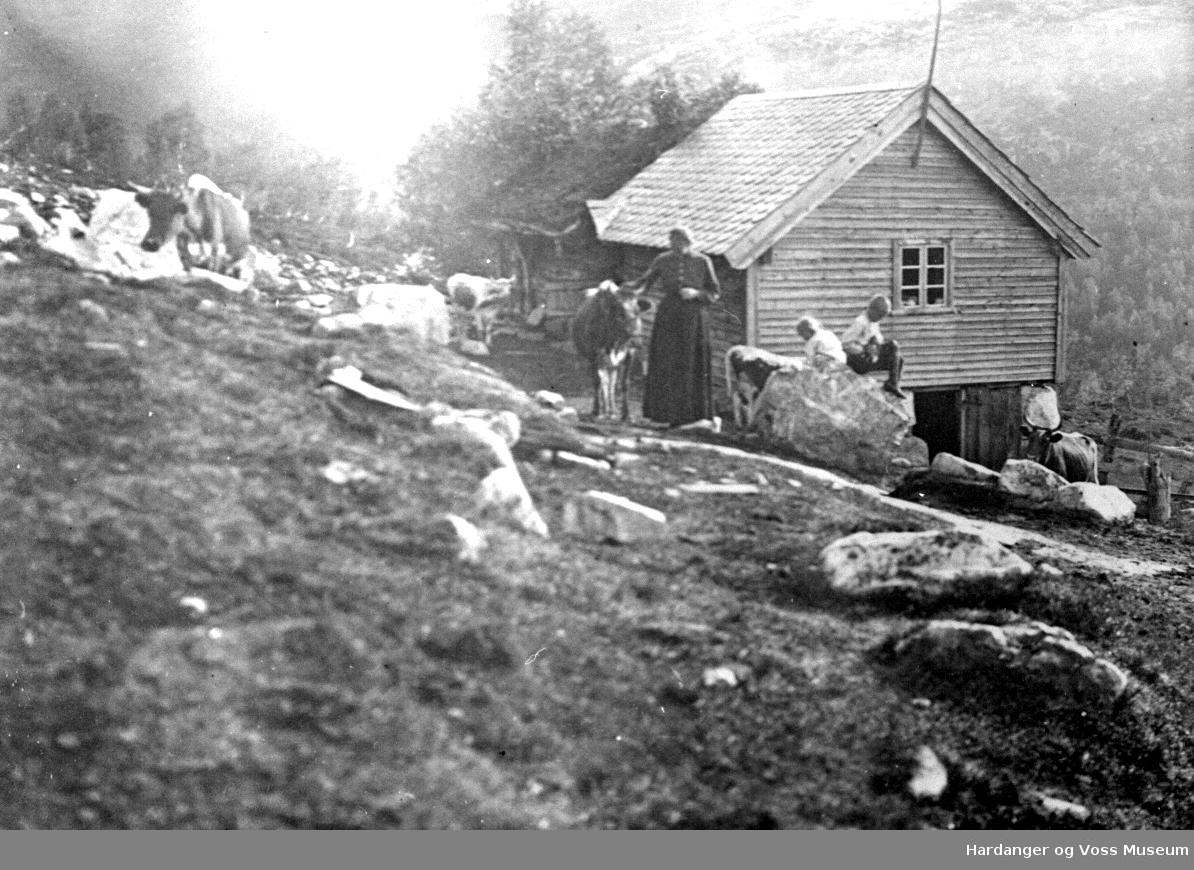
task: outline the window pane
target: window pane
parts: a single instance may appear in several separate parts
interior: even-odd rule
[[[929,267],[926,273],[926,283],[929,285],[938,285],[943,286],[945,282],[945,271],[943,267]]]
[[[927,300],[926,304],[931,305],[945,305],[945,291],[944,287],[930,287],[926,288],[926,296]]]
[[[901,248],[902,260],[902,265],[907,266],[914,266],[919,265],[920,259],[920,250],[917,248]]]
[[[929,265],[944,265],[945,261],[945,248],[940,246],[930,246],[927,250],[927,261]]]
[[[919,289],[915,287],[911,288],[902,288],[900,298],[902,307],[913,307],[919,304]]]
[[[905,268],[901,270],[901,286],[906,287],[918,288],[920,283],[920,270],[916,268]]]

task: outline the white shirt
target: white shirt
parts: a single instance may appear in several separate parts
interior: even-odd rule
[[[846,356],[841,343],[835,335],[829,330],[823,328],[816,331],[805,343],[805,350],[806,358],[811,362],[816,362],[818,357],[826,357],[840,363],[846,363]]]
[[[856,353],[860,352],[872,338],[878,343],[882,345],[883,339],[877,322],[870,320],[866,312],[862,312],[843,333],[841,344],[846,347],[857,345]]]

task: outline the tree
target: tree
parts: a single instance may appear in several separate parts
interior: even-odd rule
[[[165,113],[148,125],[145,134],[146,152],[144,156],[144,169],[147,176],[154,179],[185,175],[206,169],[210,154],[205,142],[205,129],[188,103]]]
[[[124,181],[132,170],[132,155],[129,147],[127,129],[123,120],[114,114],[96,111],[85,103],[80,112],[80,119],[85,140],[84,154],[91,170],[114,180]]]
[[[3,146],[5,152],[17,158],[29,157],[33,149],[33,139],[36,117],[27,94],[21,90],[9,95],[6,101],[6,111]]]
[[[532,240],[557,239],[577,227],[586,199],[606,197],[736,94],[754,89],[729,75],[709,89],[669,71],[660,72],[673,84],[663,102],[652,96],[661,90],[657,81],[626,82],[599,27],[589,18],[575,14],[555,15],[539,0],[514,0],[507,15],[505,52],[492,69],[475,108],[460,113],[425,136],[398,172],[400,199],[412,243],[429,247],[452,269],[486,270],[494,260],[501,266],[512,260],[529,278]]]

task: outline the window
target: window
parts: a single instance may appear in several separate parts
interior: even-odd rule
[[[896,308],[910,309],[924,307],[947,307],[950,303],[949,280],[949,243],[926,243],[920,244],[898,243],[894,246],[896,250]]]

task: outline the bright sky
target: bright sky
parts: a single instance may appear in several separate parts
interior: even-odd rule
[[[219,70],[225,87],[241,95],[241,102],[270,111],[293,136],[354,163],[366,178],[390,177],[398,155],[405,153],[424,130],[473,98],[484,81],[494,52],[500,45],[500,24],[509,0],[339,0],[309,4],[292,0],[204,0],[195,4],[204,48]],[[881,19],[907,15],[911,8],[930,15],[936,9],[934,0],[806,0],[805,6],[812,17]],[[678,13],[689,3],[705,5],[718,0],[675,0]],[[580,5],[562,1],[556,7]]]

